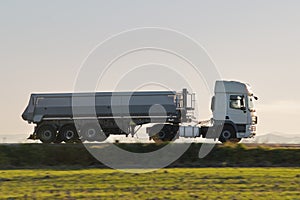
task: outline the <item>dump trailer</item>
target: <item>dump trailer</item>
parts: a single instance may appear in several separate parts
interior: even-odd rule
[[[231,141],[237,142],[244,138],[252,137],[256,134],[257,117],[253,102],[256,98],[253,93],[249,85],[241,82],[233,81],[216,81],[211,107],[213,117],[209,120],[200,122],[196,120],[194,115],[195,105],[195,93],[189,93],[186,88],[179,92],[173,91],[111,92],[75,93],[61,93],[31,94],[29,103],[21,117],[29,123],[35,124],[34,132],[30,135],[29,139],[38,139],[45,143],[73,143],[87,141],[103,141],[110,135],[118,134],[127,136],[130,135],[134,136],[141,126],[148,124],[147,131],[149,138],[156,142],[171,141],[181,137],[191,137],[195,138],[200,137],[217,139],[222,142]]]

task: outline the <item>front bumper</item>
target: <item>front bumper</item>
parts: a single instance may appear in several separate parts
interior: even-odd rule
[[[256,125],[246,125],[246,131],[244,132],[238,132],[237,134],[237,138],[253,138],[256,134],[256,129],[257,131],[256,127],[257,129]]]
[[[246,128],[247,133],[247,137],[251,138],[255,136],[256,135],[257,127],[256,125],[247,125]]]

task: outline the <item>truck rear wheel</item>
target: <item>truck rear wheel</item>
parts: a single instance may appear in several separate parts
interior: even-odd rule
[[[164,124],[157,124],[152,127],[150,131],[150,138],[154,140],[157,144],[158,143],[169,141],[172,141],[175,137],[177,133],[178,129],[178,127],[173,125],[168,124],[162,125]]]
[[[236,143],[240,141],[240,139],[238,138],[236,138],[236,133],[235,129],[231,126],[229,125],[225,125],[222,130],[221,134],[219,138],[219,141],[223,143],[228,142],[234,142]]]
[[[162,142],[167,141],[166,138],[166,133],[165,132],[161,130],[161,131],[153,135],[151,138],[152,139],[157,143],[161,143]]]
[[[76,129],[74,125],[66,125],[62,127],[59,132],[59,136],[62,140],[63,141],[66,143],[73,143],[78,141],[79,139],[79,137]]]
[[[51,143],[55,141],[56,139],[56,130],[53,126],[49,125],[43,125],[39,127],[37,131],[38,138],[44,143]]]

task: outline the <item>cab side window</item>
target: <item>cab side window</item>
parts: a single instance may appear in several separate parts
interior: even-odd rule
[[[242,109],[244,106],[244,97],[239,95],[231,95],[230,98],[230,108],[235,109]]]

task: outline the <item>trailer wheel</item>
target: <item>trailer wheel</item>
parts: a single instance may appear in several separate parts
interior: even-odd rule
[[[241,140],[238,138],[236,138],[236,133],[235,129],[231,126],[227,125],[225,125],[222,130],[221,134],[219,138],[219,141],[223,143],[230,141],[231,142],[235,142],[235,141],[239,142]]]
[[[63,142],[63,141],[62,137],[58,134],[54,142],[52,143],[59,144],[62,142]]]
[[[66,125],[62,127],[59,132],[59,137],[66,143],[73,143],[78,141],[79,137],[76,129],[74,125]]]
[[[103,132],[99,126],[100,125],[92,124],[88,124],[90,125],[85,125],[81,131],[82,133],[83,140],[92,141],[104,141],[108,138],[107,137],[104,132]]]
[[[53,126],[49,125],[43,125],[39,127],[37,131],[38,138],[44,143],[51,143],[55,141],[56,139],[56,130]]]

